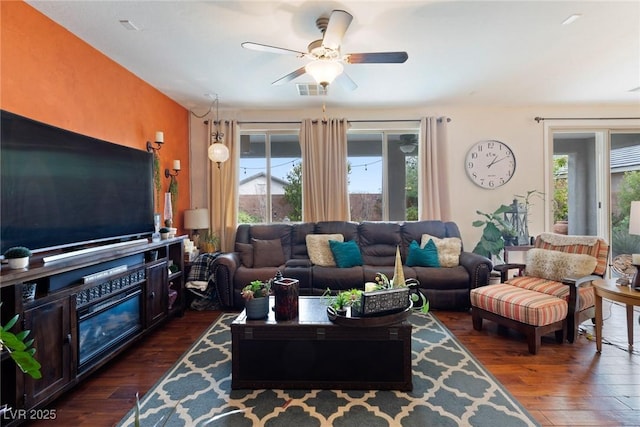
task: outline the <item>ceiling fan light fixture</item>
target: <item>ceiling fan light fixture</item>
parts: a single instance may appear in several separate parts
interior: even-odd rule
[[[317,59],[309,63],[305,67],[305,71],[312,76],[317,83],[324,87],[332,83],[338,75],[342,73],[344,69],[343,65],[339,62],[330,60]]]
[[[411,153],[415,150],[416,146],[415,144],[411,143],[406,143],[399,146],[400,150],[405,154],[407,154]]]

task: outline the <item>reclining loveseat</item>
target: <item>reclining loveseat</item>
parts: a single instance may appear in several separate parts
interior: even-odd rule
[[[365,282],[372,282],[379,271],[392,279],[397,247],[400,251],[405,278],[416,278],[420,284],[419,289],[428,298],[431,309],[466,310],[470,308],[470,290],[487,284],[492,265],[488,258],[463,250],[458,227],[454,222],[432,221],[382,222],[357,222],[335,221],[308,223],[243,224],[237,227],[234,252],[220,254],[213,263],[213,277],[221,306],[239,309],[245,305],[239,291],[252,280],[267,280],[280,271],[284,277],[299,279],[300,295],[321,295],[327,289],[337,291],[355,288],[364,289]],[[437,250],[437,261],[416,258],[416,246],[433,248],[434,244]],[[346,249],[336,258],[329,245]],[[354,260],[342,255],[358,252],[361,258]]]

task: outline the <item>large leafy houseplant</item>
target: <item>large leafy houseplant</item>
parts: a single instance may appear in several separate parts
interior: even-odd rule
[[[472,222],[473,227],[484,227],[482,235],[479,241],[474,248],[472,252],[490,258],[494,256],[501,260],[501,253],[505,246],[503,235],[512,233],[511,225],[504,219],[504,213],[510,210],[511,207],[503,204],[492,213],[485,213],[478,210],[475,212],[485,218]]]
[[[17,322],[19,318],[18,313],[5,325],[0,327],[0,350],[4,350],[8,351],[10,356],[22,371],[35,379],[40,379],[42,376],[40,371],[41,365],[34,357],[36,350],[32,347],[34,339],[25,340],[30,333],[29,329],[15,334],[9,331]]]

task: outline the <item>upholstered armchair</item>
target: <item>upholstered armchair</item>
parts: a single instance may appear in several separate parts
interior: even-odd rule
[[[592,285],[592,281],[603,277],[606,271],[609,251],[609,244],[601,238],[594,236],[570,236],[548,233],[543,233],[535,240],[533,248],[528,251],[525,264],[507,264],[495,266],[495,270],[500,271],[503,283],[478,288],[471,293],[472,314],[475,329],[480,330],[483,318],[520,330],[529,336],[530,350],[534,354],[539,346],[540,335],[544,333],[556,332],[556,338],[565,334],[568,341],[573,342],[578,335],[578,328],[581,322],[595,317],[595,296]],[[509,278],[508,273],[517,270],[518,274],[514,277]]]

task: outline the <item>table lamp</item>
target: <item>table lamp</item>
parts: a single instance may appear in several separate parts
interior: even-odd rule
[[[640,235],[640,201],[632,201],[631,203],[629,221],[629,235]],[[635,279],[631,286],[637,290],[640,290],[640,253],[633,253],[632,256],[632,263],[636,268],[636,272]]]
[[[200,229],[209,229],[209,216],[208,209],[204,208],[197,208],[195,209],[191,209],[185,210],[184,217],[184,228],[192,231],[192,240],[194,241],[194,245],[198,248],[199,232]]]

